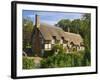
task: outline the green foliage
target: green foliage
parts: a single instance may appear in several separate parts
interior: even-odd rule
[[[23,49],[24,51],[27,47],[31,47],[31,37],[33,29],[33,21],[32,23],[31,19],[26,18],[24,19],[23,17]]]
[[[51,51],[44,51],[44,53],[43,57],[46,58],[49,56],[52,56],[54,54],[53,50],[49,50]]]
[[[71,21],[68,19],[63,19],[59,21],[58,24],[55,25],[57,25],[63,29],[63,30],[68,31],[68,27],[72,26],[71,25]]]
[[[89,50],[87,49],[86,48],[83,58],[83,62],[82,60],[83,64],[82,62],[83,66],[87,66],[86,65],[88,66],[91,65],[91,55]]]
[[[78,52],[76,53],[69,53],[65,54],[67,53],[64,53],[60,54],[62,53],[55,55],[49,56],[45,58],[42,59],[39,65],[39,67],[36,66],[36,63],[34,63],[34,59],[32,58],[23,57],[23,69],[27,69],[40,68],[54,68],[69,67],[73,67],[86,66],[90,66],[91,65],[89,60],[88,59],[88,55],[85,54],[85,52]]]
[[[24,39],[23,44],[23,50],[25,50],[32,47],[31,42],[25,41]]]
[[[55,55],[55,53],[57,52],[57,54],[60,54],[60,53],[62,54],[65,53],[65,50],[64,50],[62,45],[56,44],[53,46],[52,50],[49,51],[44,51],[44,55],[43,56],[44,58],[47,58],[49,56],[49,57]],[[57,51],[58,51],[58,52]]]
[[[85,53],[83,52],[78,52],[76,53],[66,53],[68,54],[65,53],[54,55],[44,59],[41,61],[41,68],[51,68],[64,67],[74,67],[85,66],[90,65],[90,62],[88,61],[87,60],[85,65],[83,62],[85,59],[86,61],[86,56],[84,60],[84,57]]]
[[[89,66],[91,63],[90,59],[90,55],[89,50],[85,51],[76,52],[70,53],[65,53],[64,49],[63,49],[62,45],[56,44],[53,48],[52,52],[50,52],[48,53],[53,55],[50,55],[42,60],[41,63],[41,68],[50,68],[65,67],[74,67],[85,66]],[[56,49],[57,50],[59,50],[58,53],[59,54],[55,54]]]
[[[26,58],[28,57],[23,57],[23,69],[30,69],[35,68],[34,60],[32,59]]]
[[[33,30],[33,23],[31,19],[25,19],[24,17],[23,22],[23,31],[28,31],[29,32]]]
[[[71,24],[70,31],[74,33],[79,33],[80,26],[81,20],[80,19],[76,19],[72,21]]]
[[[91,39],[90,41],[91,37],[91,29],[90,25],[91,27],[90,22],[90,18],[86,17],[88,18],[84,17],[83,18],[81,22],[80,31],[80,35],[83,37],[84,41],[84,42],[86,49],[89,48],[90,50],[90,45],[91,41],[90,43]],[[88,14],[84,14],[86,15],[82,15],[85,16],[90,15]]]
[[[58,50],[58,54],[62,53],[61,54],[66,52],[64,51],[66,50],[64,50],[62,45],[56,44],[55,44],[52,49],[53,53],[57,52]]]

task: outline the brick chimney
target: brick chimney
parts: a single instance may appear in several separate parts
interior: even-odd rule
[[[39,15],[36,15],[35,18],[35,22],[36,28],[39,28],[40,26],[40,19]]]

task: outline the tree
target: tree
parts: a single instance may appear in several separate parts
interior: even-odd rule
[[[91,53],[90,55],[91,51],[90,53],[91,48],[91,44],[90,46],[91,40],[91,15],[89,14],[84,14],[81,20],[81,24],[80,29],[79,31],[81,32],[79,32],[82,37],[83,37],[85,49],[85,53],[83,61],[84,63],[83,64],[84,66],[88,64],[89,66],[91,62]]]
[[[71,32],[75,33],[79,33],[80,25],[81,20],[80,19],[76,19],[72,21],[71,24],[71,28],[70,26]]]
[[[23,18],[23,49],[26,49],[27,47],[28,45],[28,47],[32,45],[30,43],[31,39],[31,36],[33,28],[33,23],[31,19],[29,18]]]
[[[91,35],[91,24],[90,26],[91,22],[91,20],[90,22],[91,18],[90,14],[84,14],[81,21],[80,32],[80,33],[84,40],[84,42],[86,49],[90,49],[90,44],[91,42],[90,43]]]
[[[61,20],[56,24],[63,29],[63,30],[68,31],[68,29],[71,25],[71,21],[68,19],[63,19]]]

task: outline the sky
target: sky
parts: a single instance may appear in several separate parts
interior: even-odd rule
[[[45,11],[39,11],[27,10],[23,10],[22,14],[23,18],[28,18],[32,20],[34,24],[35,22],[35,16],[36,14],[40,16],[40,21],[41,23],[45,23],[49,24],[54,25],[59,21],[62,19],[67,19],[71,20],[83,18],[82,17],[83,14],[82,13],[78,13],[66,12],[53,12],[49,11],[51,12],[47,11],[49,12]]]

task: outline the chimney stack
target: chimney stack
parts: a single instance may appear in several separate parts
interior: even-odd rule
[[[35,18],[35,24],[36,28],[39,28],[40,26],[40,19],[39,15],[36,15]]]

